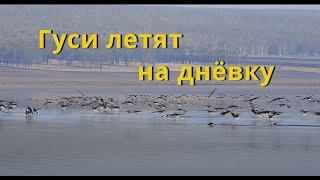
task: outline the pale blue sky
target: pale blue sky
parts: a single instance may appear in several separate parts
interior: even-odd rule
[[[293,9],[310,10],[320,10],[320,6],[319,4],[311,5],[313,4],[307,5],[271,5],[267,4],[269,5],[181,5],[179,6],[191,7],[195,7],[218,8],[232,8],[249,9]]]

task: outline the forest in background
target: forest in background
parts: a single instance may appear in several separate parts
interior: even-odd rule
[[[270,56],[281,57],[320,57],[320,11],[314,10],[273,10],[267,9],[261,10],[180,7],[172,6],[143,6],[139,5],[125,6],[97,6],[88,6],[29,5],[21,6],[0,6],[0,62],[4,64],[20,64],[28,66],[35,64],[48,64],[50,60],[55,59],[62,60],[67,65],[87,66],[88,64],[100,66],[117,65],[129,66],[131,62],[150,63],[190,63],[195,62],[208,63],[218,58],[227,58],[266,57]],[[134,49],[105,49],[103,43],[107,42],[110,33],[137,33],[180,33],[184,34],[179,49],[144,49],[140,48]],[[46,49],[38,49],[38,39],[39,29],[51,29],[56,33],[99,33],[99,49],[71,49],[65,48],[60,55],[51,55],[54,45],[52,40]]]

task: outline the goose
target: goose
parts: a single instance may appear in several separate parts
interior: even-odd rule
[[[264,114],[266,113],[264,111],[253,108],[251,110],[252,113],[260,117],[263,113]]]
[[[312,97],[315,95],[310,95],[312,96],[308,96],[300,99],[299,102],[305,100],[309,101],[310,102],[316,100]]]
[[[229,110],[225,110],[227,111],[221,112],[221,115],[227,115],[231,114],[231,111]]]
[[[210,121],[210,123],[209,121],[207,125],[210,127],[212,127],[216,124],[214,122]]]
[[[299,111],[304,114],[303,115],[303,116],[308,115],[306,114],[310,111],[302,109],[301,109],[297,110]]]
[[[213,96],[217,89],[213,89],[209,94],[209,97]]]
[[[235,113],[231,112],[232,117],[235,119],[239,119],[239,117],[240,113]]]
[[[60,106],[63,110],[67,110],[65,109],[73,104],[70,102],[64,103],[66,102],[61,101],[63,102],[59,102],[58,105],[60,105]],[[89,105],[89,104],[88,103],[88,105]],[[82,106],[83,108],[83,105]]]
[[[272,111],[271,110],[268,114],[268,117],[271,121],[273,117],[281,115],[282,112]]]
[[[210,114],[214,115],[216,111],[217,112],[216,110],[209,109],[205,110]]]
[[[45,106],[51,104],[55,103],[54,102],[53,100],[47,99],[46,98],[46,102],[42,105]]]
[[[118,111],[120,108],[120,106],[112,104],[111,104],[106,107],[110,108],[112,110]]]
[[[7,107],[5,104],[0,104],[0,111],[8,108]]]
[[[123,104],[133,105],[134,103],[134,101],[132,100],[128,100],[122,103]]]
[[[315,115],[320,116],[320,112],[313,112]]]
[[[97,112],[99,110],[97,109],[101,107],[100,106],[96,106],[90,105],[94,112]]]
[[[275,98],[268,102],[268,104],[269,104],[276,101],[284,100],[284,98],[282,97],[278,97],[280,98]]]
[[[259,97],[254,97],[247,100],[245,101],[253,102],[255,100],[259,99],[261,97],[257,96]]]
[[[170,113],[172,114],[166,114],[162,116],[164,117],[178,117],[185,114],[187,111],[183,109],[178,109],[178,111],[176,112]]]
[[[127,110],[126,112],[129,114],[135,114],[141,112],[141,110]]]
[[[290,109],[292,107],[289,105],[284,103],[280,103],[279,106],[282,107],[286,107]]]
[[[29,116],[33,116],[39,114],[39,110],[38,112],[39,109],[34,108],[32,109],[31,107],[27,107],[26,111],[26,115]]]
[[[162,114],[167,110],[165,109],[159,109],[150,113],[158,113]]]
[[[8,102],[9,109],[10,108],[16,109],[15,108],[19,105],[17,103],[13,102]]]
[[[226,108],[227,109],[240,109],[241,107],[235,105],[231,105]]]

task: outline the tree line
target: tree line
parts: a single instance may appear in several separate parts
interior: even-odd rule
[[[320,56],[320,11],[312,10],[259,10],[203,8],[168,6],[118,6],[114,5],[104,6],[38,6],[0,6],[0,21],[2,25],[0,29],[0,62],[8,64],[20,64],[29,65],[47,62],[51,59],[59,59],[66,60],[70,66],[73,61],[90,63],[100,65],[117,65],[122,64],[127,65],[131,62],[151,63],[162,62],[178,63],[209,62],[214,58],[264,56],[276,56],[283,57],[290,56],[313,57]],[[52,55],[53,44],[47,49],[38,49],[38,30],[52,28],[55,32],[66,33],[98,33],[101,38],[108,39],[109,33],[183,33],[185,37],[181,40],[180,49],[106,49],[102,48],[96,49],[66,49],[59,55]]]

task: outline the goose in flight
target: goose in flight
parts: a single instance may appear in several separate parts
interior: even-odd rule
[[[32,109],[31,107],[27,107],[26,111],[26,115],[29,116],[33,116],[39,114],[39,109],[34,108]]]
[[[207,125],[210,127],[212,127],[216,124],[214,122],[210,121],[210,123],[209,121]]]

